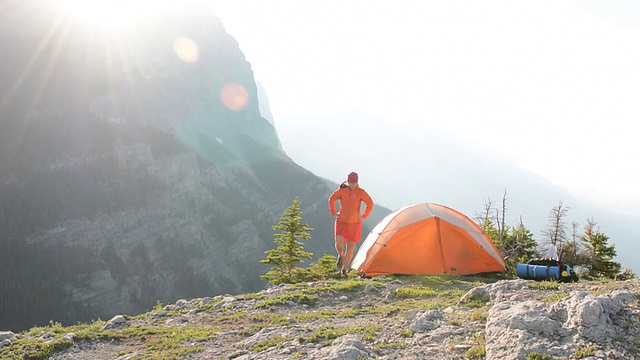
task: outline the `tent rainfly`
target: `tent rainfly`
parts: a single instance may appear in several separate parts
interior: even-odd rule
[[[434,203],[420,203],[400,208],[389,214],[374,227],[362,244],[350,267],[359,271],[362,276],[373,276],[387,274],[420,274],[424,275],[447,274],[466,275],[489,272],[506,272],[506,265],[500,252],[491,240],[479,226],[465,215],[454,209]]]

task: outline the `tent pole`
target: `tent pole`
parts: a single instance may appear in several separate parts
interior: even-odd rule
[[[443,273],[448,273],[447,268],[446,259],[444,255],[442,240],[441,231],[441,227],[440,218],[436,216],[435,218],[436,224],[436,226],[437,242],[440,254],[440,257],[442,260],[443,267],[442,270]]]

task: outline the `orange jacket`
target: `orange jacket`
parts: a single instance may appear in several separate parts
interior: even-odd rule
[[[373,209],[373,201],[366,191],[358,186],[353,189],[349,188],[344,181],[338,189],[333,192],[328,199],[329,210],[332,216],[337,216],[337,220],[346,223],[360,223],[360,218],[361,202],[364,202],[366,206],[361,218],[366,219]],[[336,209],[336,204],[339,199],[340,203],[340,209],[338,213]]]

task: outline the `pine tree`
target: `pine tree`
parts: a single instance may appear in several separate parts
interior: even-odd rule
[[[485,219],[483,223],[480,226],[484,231],[488,237],[492,240],[497,247],[500,248],[502,247],[502,242],[501,244],[499,232],[494,223],[493,220],[489,219]]]
[[[604,277],[614,279],[620,272],[621,268],[621,264],[612,260],[617,254],[615,249],[615,245],[608,245],[609,237],[599,231],[596,227],[596,223],[592,220],[588,220],[585,227],[585,231],[581,238],[581,240],[588,250],[591,256],[586,266],[589,270],[588,275],[598,277]]]
[[[274,284],[287,283],[294,283],[303,280],[304,275],[300,268],[296,267],[297,264],[301,263],[306,259],[312,259],[313,253],[304,251],[303,245],[300,240],[308,240],[311,236],[308,232],[314,230],[306,224],[302,223],[302,214],[298,197],[293,200],[292,205],[285,210],[282,217],[277,225],[272,226],[272,230],[279,231],[274,236],[274,242],[278,245],[277,249],[266,250],[266,259],[259,261],[272,266],[266,274],[260,277]]]
[[[491,221],[485,224],[485,231],[494,242],[504,257],[510,274],[515,276],[515,270],[517,263],[526,263],[529,259],[537,257],[536,249],[537,245],[530,230],[525,227],[521,220],[517,226],[506,226],[505,233],[502,241],[494,240],[499,237],[498,230],[492,226]]]
[[[506,236],[502,246],[501,252],[502,252],[504,256],[522,263],[527,261],[532,258],[537,257],[536,249],[538,244],[535,240],[531,231],[525,227],[521,218],[520,223],[516,226],[507,226]]]

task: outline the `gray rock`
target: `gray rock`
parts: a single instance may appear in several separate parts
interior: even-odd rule
[[[418,313],[415,318],[411,322],[409,327],[413,332],[418,333],[426,332],[438,328],[443,319],[442,312],[437,310],[425,310],[425,311]]]
[[[5,340],[11,340],[16,338],[16,334],[10,331],[0,331],[0,341]]]
[[[354,335],[345,335],[334,341],[328,352],[328,356],[322,359],[333,360],[353,360],[370,359],[369,354],[365,350],[364,344]]]
[[[235,297],[231,296],[224,296],[221,301],[212,308],[217,309],[219,309],[224,308],[231,305],[237,300]]]
[[[406,317],[404,318],[410,321],[414,320],[420,311],[417,309],[411,309],[403,312],[403,316]]]
[[[515,359],[526,358],[527,354],[533,351],[559,357],[574,353],[579,348],[593,343],[610,346],[615,339],[622,339],[626,336],[637,336],[637,328],[632,332],[629,328],[634,321],[622,309],[634,300],[634,295],[626,290],[614,292],[609,296],[595,296],[583,291],[573,291],[568,298],[555,303],[535,300],[519,301],[505,301],[497,303],[490,309],[486,327],[486,359]],[[612,358],[625,358],[617,355]]]
[[[458,305],[466,303],[472,300],[476,300],[484,302],[489,302],[491,299],[489,288],[484,286],[482,287],[477,287],[470,290],[459,300]]]
[[[120,326],[124,324],[126,324],[126,320],[124,316],[122,315],[116,315],[111,319],[104,325],[103,330],[112,329]]]
[[[175,307],[180,310],[181,309],[183,309],[189,306],[190,304],[190,302],[188,300],[184,299],[180,299],[175,303]]]
[[[168,311],[163,309],[161,310],[159,310],[152,314],[154,315],[151,315],[155,318],[167,316],[168,315]]]

